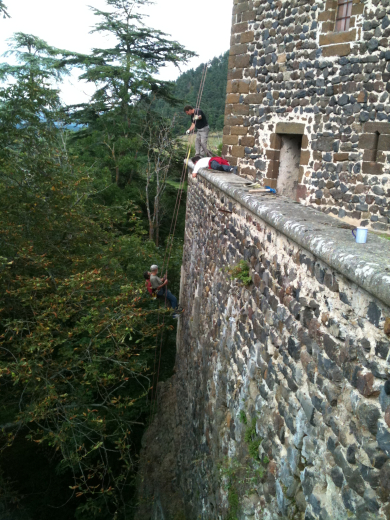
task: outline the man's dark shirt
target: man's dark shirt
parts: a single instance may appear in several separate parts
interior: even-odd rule
[[[209,125],[208,124],[207,119],[203,111],[199,109],[194,109],[194,114],[190,116],[193,124],[195,122],[195,126],[197,130],[199,130],[204,128]],[[194,117],[196,115],[198,115],[202,116],[202,119],[195,121],[194,121]]]

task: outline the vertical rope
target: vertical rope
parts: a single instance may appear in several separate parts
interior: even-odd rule
[[[168,238],[168,243],[164,255],[162,272],[168,271],[174,239],[182,197],[186,175],[188,170],[188,166],[191,150],[191,146],[190,137],[189,137],[186,151],[187,157],[184,163],[183,167],[173,215],[171,222],[170,230]],[[162,349],[163,339],[163,333],[165,322],[165,315],[163,315],[163,321],[161,327],[161,336],[158,365],[157,377],[153,378],[152,397],[153,404],[151,407],[150,417],[154,413],[157,406],[158,394],[158,390],[157,388],[161,366]],[[199,88],[196,106],[199,110],[203,95],[207,74],[208,64],[207,62],[204,67]],[[158,343],[158,332],[157,332],[155,361],[154,368],[154,375],[155,373]],[[159,305],[158,318],[158,329],[160,322],[160,315],[161,309]],[[165,306],[167,301],[167,296],[165,296]],[[194,132],[194,128],[190,135],[191,136]]]

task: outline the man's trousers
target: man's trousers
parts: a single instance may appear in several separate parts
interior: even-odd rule
[[[196,155],[198,155],[202,157],[207,157],[208,155],[208,146],[209,125],[204,128],[197,131],[195,147],[196,151]]]

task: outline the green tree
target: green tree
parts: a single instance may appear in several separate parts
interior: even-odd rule
[[[57,89],[52,86],[67,70],[56,58],[62,53],[33,36],[17,34],[12,49],[19,61],[15,66],[1,65],[1,78],[13,80],[0,89],[0,297],[0,384],[2,399],[0,411],[1,448],[6,459],[26,439],[32,445],[45,446],[55,464],[57,474],[71,475],[66,501],[79,496],[79,513],[83,518],[129,518],[129,507],[135,467],[134,433],[144,424],[151,378],[157,329],[153,306],[146,301],[137,279],[144,265],[157,256],[152,244],[143,244],[143,231],[132,202],[111,208],[100,204],[90,171],[69,151],[68,134],[59,128],[60,106]],[[0,489],[6,489],[5,499],[0,498],[0,508],[11,508],[10,518],[20,518],[11,509],[19,504],[12,487],[0,472]]]
[[[52,82],[59,81],[67,72],[67,68],[59,63],[57,57],[61,55],[61,51],[50,46],[44,41],[32,35],[17,32],[9,44],[10,49],[5,56],[12,56],[17,64],[0,63],[0,79],[6,86],[0,89],[1,117],[0,148],[1,146],[0,164],[3,178],[7,175],[12,175],[15,182],[22,182],[32,169],[45,169],[46,159],[41,152],[41,137],[44,142],[52,142],[55,135],[54,126],[59,114],[60,103],[58,90],[52,87]],[[18,145],[18,139],[23,135],[23,143],[31,143],[26,147]]]
[[[4,18],[9,17],[9,15],[7,11],[7,9],[3,1],[1,0],[0,1],[0,14],[2,13]]]
[[[104,166],[109,168],[118,186],[122,187],[131,181],[134,173],[138,171],[142,149],[142,133],[146,123],[152,116],[149,105],[150,93],[154,96],[171,99],[171,83],[160,80],[156,75],[161,67],[171,64],[178,65],[186,62],[195,54],[187,50],[178,43],[167,39],[165,33],[145,27],[140,9],[151,4],[148,0],[107,0],[110,11],[102,11],[92,8],[95,15],[100,19],[93,31],[111,37],[116,44],[104,49],[94,49],[90,55],[77,54],[68,56],[65,63],[83,68],[84,72],[79,79],[96,84],[97,89],[90,102],[73,108],[72,120],[88,126],[83,135],[94,133],[93,141],[96,153],[103,159]],[[96,149],[100,145],[105,152]]]

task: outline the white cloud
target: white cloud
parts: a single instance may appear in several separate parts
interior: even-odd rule
[[[93,47],[104,47],[109,41],[100,34],[89,34],[96,20],[88,5],[104,10],[106,5],[104,0],[68,0],[64,3],[57,0],[6,0],[11,19],[0,19],[0,55],[7,50],[6,40],[16,32],[23,32],[33,34],[47,41],[50,45],[61,48],[86,53]],[[187,48],[197,53],[199,57],[192,60],[183,70],[196,67],[201,63],[221,54],[229,48],[232,0],[197,0],[193,2],[182,0],[156,0],[155,4],[144,10],[150,17],[145,21],[148,26],[164,31]],[[63,84],[62,97],[66,103],[76,103],[86,101],[93,91],[93,86],[78,81],[76,72]],[[161,72],[161,77],[166,80],[174,80],[180,72],[173,67],[168,67]]]

